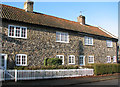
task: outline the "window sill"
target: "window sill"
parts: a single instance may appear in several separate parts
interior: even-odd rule
[[[112,62],[108,62],[106,63],[110,63]]]
[[[75,65],[75,63],[69,63],[69,65]]]
[[[109,48],[113,48],[113,46],[111,47],[106,47]]]
[[[19,37],[11,36],[7,36],[11,38],[23,39],[27,39],[27,37]]]
[[[85,64],[80,64],[80,66],[85,66]]]
[[[60,41],[56,41],[56,42],[63,43],[70,43],[68,42]]]
[[[16,66],[26,66],[28,65],[24,65],[16,64]]]
[[[88,62],[90,64],[95,62]]]
[[[93,44],[85,44],[85,46],[93,46]]]

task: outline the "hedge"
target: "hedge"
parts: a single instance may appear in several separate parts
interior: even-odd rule
[[[48,66],[57,65],[62,65],[62,60],[58,58],[46,58],[44,61],[45,64],[43,65],[50,65]]]
[[[31,67],[25,66],[17,66],[13,69],[22,70],[45,70],[48,69],[46,70],[51,69],[79,69],[79,65],[61,65],[57,66],[55,65],[49,66],[45,66],[42,65],[38,66],[29,66]]]
[[[97,75],[109,74],[116,73],[120,73],[120,64],[95,64],[94,67],[94,74]]]

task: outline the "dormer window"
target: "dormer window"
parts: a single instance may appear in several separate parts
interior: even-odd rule
[[[27,38],[27,29],[28,28],[19,26],[9,25],[8,28],[8,37],[19,38]]]

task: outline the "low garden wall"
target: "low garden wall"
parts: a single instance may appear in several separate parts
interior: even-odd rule
[[[15,81],[20,80],[30,80],[41,79],[56,78],[72,77],[85,76],[89,76],[94,75],[94,70],[92,69],[60,69],[56,70],[7,70],[6,72],[5,79],[7,80],[11,80],[15,79]]]

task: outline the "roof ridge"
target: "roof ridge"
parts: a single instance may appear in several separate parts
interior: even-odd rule
[[[80,23],[78,22],[77,22],[70,20],[58,17],[50,15],[49,15],[42,13],[32,11],[34,12],[32,13],[39,14],[47,16],[54,18],[55,18],[67,21],[76,23]],[[0,4],[1,5],[2,5],[13,8],[27,12],[23,9],[19,8],[7,5],[3,4]]]
[[[74,21],[63,18],[58,17],[50,15],[49,15],[42,13],[34,12],[32,13],[39,14],[47,16],[54,18],[55,18],[67,21],[76,23],[80,23],[75,21]]]
[[[64,19],[64,18],[56,17],[56,16],[48,15],[43,13],[35,12],[33,11],[34,14],[41,14],[42,15],[48,16],[53,18],[61,19],[61,20],[69,21],[69,22],[73,22],[73,23],[79,23],[80,25],[83,25],[83,24],[80,24],[79,22],[73,21],[72,20]],[[9,6],[10,5],[0,4],[0,5],[4,5],[4,6],[11,7],[11,8],[15,8],[16,9],[22,10],[22,11],[27,12],[24,9],[18,8],[17,7]],[[85,24],[86,26],[96,27],[91,25]],[[97,27],[96,28],[97,28]]]
[[[26,10],[19,8],[8,5],[2,4],[0,4],[1,5],[8,7],[14,8],[17,9],[24,11]]]
[[[119,38],[106,30],[99,26],[98,27],[99,29],[111,36],[115,38]]]

